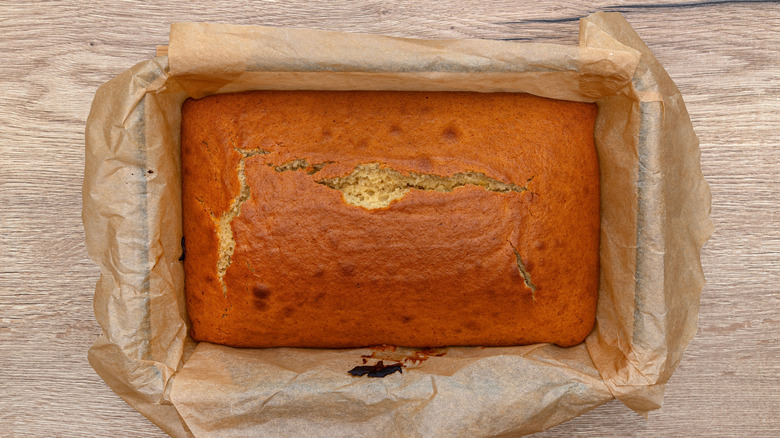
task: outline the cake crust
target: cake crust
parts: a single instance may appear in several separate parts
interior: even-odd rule
[[[455,345],[504,346],[548,342],[567,347],[581,342],[593,328],[598,284],[599,207],[598,162],[593,139],[596,105],[510,93],[351,91],[257,91],[186,100],[182,109],[182,174],[184,235],[186,240],[185,291],[193,339],[240,347],[306,347],[339,348],[386,344],[419,347]]]

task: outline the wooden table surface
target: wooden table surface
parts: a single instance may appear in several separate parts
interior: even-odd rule
[[[5,0],[0,1],[0,290],[0,436],[165,436],[160,430],[116,396],[89,367],[85,353],[100,332],[92,313],[92,296],[99,269],[86,255],[80,214],[85,122],[95,90],[101,84],[139,61],[154,57],[156,44],[167,44],[170,22],[205,21],[355,31],[424,38],[470,38],[528,40],[577,44],[579,18],[599,10],[623,12],[681,89],[701,143],[703,171],[713,192],[712,217],[717,229],[701,254],[707,282],[702,295],[698,333],[667,387],[663,409],[650,413],[648,422],[615,400],[539,436],[780,436],[780,178],[780,3],[751,1],[657,1],[638,3],[614,1],[439,1],[424,5],[417,2],[236,2],[184,1],[161,6],[132,1],[116,2],[70,1],[17,2]]]

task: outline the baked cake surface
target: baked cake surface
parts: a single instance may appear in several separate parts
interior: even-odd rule
[[[581,342],[594,325],[598,281],[599,211],[599,171],[593,136],[597,106],[512,93],[330,91],[257,91],[186,100],[182,109],[182,168],[186,298],[193,339],[240,347],[353,347],[386,344],[419,347],[454,345],[506,346],[545,342],[568,346]]]

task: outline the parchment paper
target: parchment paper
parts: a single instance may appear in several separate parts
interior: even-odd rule
[[[87,123],[83,218],[89,255],[102,268],[95,295],[95,315],[104,332],[89,351],[90,364],[117,394],[172,436],[484,436],[525,434],[544,430],[616,398],[641,414],[661,406],[664,387],[696,330],[699,298],[704,281],[699,259],[700,249],[711,233],[709,189],[701,174],[698,143],[679,91],[646,46],[619,14],[598,13],[580,21],[580,46],[457,40],[418,40],[293,29],[200,24],[173,24],[168,55],[138,64],[99,88]],[[601,268],[597,326],[585,343],[566,349],[547,344],[507,348],[447,348],[445,356],[434,356],[382,379],[350,376],[346,371],[361,363],[362,354],[391,359],[415,353],[411,350],[236,349],[189,340],[183,290],[179,142],[180,106],[185,98],[252,89],[356,89],[514,91],[561,99],[599,103],[596,136],[602,179]]]

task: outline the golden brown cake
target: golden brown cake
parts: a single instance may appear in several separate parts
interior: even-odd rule
[[[597,106],[512,93],[352,91],[257,91],[186,100],[182,109],[182,165],[186,298],[193,339],[240,347],[355,347],[385,344],[418,347],[457,345],[507,346],[546,342],[568,347],[581,342],[594,326],[599,267],[599,170],[593,135]]]

